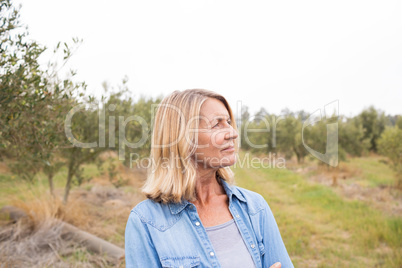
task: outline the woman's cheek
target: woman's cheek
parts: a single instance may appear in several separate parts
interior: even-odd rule
[[[206,133],[201,133],[203,134],[199,135],[198,142],[198,150],[204,150],[209,148],[210,146],[210,135],[209,135]]]
[[[222,143],[223,143],[225,133],[221,131],[215,131],[211,136],[211,143],[213,147],[219,149],[223,149]]]

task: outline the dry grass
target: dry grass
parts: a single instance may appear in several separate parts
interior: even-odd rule
[[[2,227],[0,233],[0,261],[4,266],[19,267],[27,266],[36,267],[40,267],[53,265],[57,263],[60,258],[58,252],[62,251],[66,245],[61,237],[61,226],[55,225],[53,221],[46,221],[41,225],[35,225],[29,218],[25,218],[18,221],[14,224],[8,224]]]
[[[52,197],[48,192],[45,179],[40,180],[37,185],[27,187],[24,182],[19,183],[11,178],[9,186],[18,188],[2,196],[2,202],[24,210],[28,217],[19,220],[15,223],[0,218],[0,267],[124,267],[124,260],[117,262],[106,257],[89,252],[83,247],[74,243],[71,239],[71,235],[63,232],[61,220],[69,223],[116,245],[124,248],[124,231],[129,213],[133,206],[145,198],[137,190],[143,180],[143,171],[135,171],[118,166],[121,175],[127,179],[127,185],[116,189],[107,176],[101,176],[71,191],[68,204],[64,205],[61,201],[63,188],[56,188],[56,194],[59,198]],[[19,194],[13,194],[16,190]]]
[[[77,190],[73,192],[71,198],[77,206],[70,206],[65,210],[72,211],[64,214],[64,220],[82,229],[111,242],[121,247],[124,247],[124,229],[129,214],[132,207],[143,199],[141,195],[134,193],[125,193],[123,189],[117,189],[109,186],[95,185],[89,190]],[[80,208],[75,210],[78,205]]]
[[[100,267],[107,267],[114,264],[112,261],[102,256],[94,255],[89,252],[84,248],[77,245],[71,240],[71,234],[63,232],[63,224],[59,219],[68,214],[64,211],[71,211],[71,209],[65,210],[61,203],[56,200],[51,200],[46,195],[42,197],[33,199],[27,202],[19,201],[15,201],[14,205],[22,209],[27,213],[28,217],[21,218],[14,223],[10,221],[2,221],[0,232],[0,263],[5,267],[91,267],[95,266]],[[67,217],[72,217],[72,214]],[[79,251],[79,256],[76,255]]]
[[[9,169],[6,163],[2,162],[0,162],[0,174],[9,173]]]

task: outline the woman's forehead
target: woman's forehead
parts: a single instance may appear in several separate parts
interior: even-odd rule
[[[209,98],[203,103],[201,107],[200,114],[202,116],[209,117],[207,118],[211,119],[219,117],[228,118],[229,116],[228,110],[226,108],[224,104],[220,101],[216,99]]]

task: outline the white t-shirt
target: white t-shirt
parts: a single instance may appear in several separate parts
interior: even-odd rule
[[[212,244],[219,262],[223,268],[231,268],[235,267],[250,268],[256,268],[252,258],[238,229],[233,219],[223,224],[204,228],[205,229]]]

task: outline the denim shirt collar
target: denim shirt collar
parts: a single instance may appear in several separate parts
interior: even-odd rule
[[[240,192],[237,188],[238,187],[232,186],[234,185],[229,185],[226,181],[220,178],[222,184],[229,198],[229,200],[231,200],[233,195],[238,199],[243,202],[247,202],[243,195]]]
[[[246,200],[236,187],[229,185],[226,181],[221,178],[219,178],[221,183],[223,186],[229,199],[229,202],[231,202],[233,194],[237,199],[238,199],[243,202],[246,202]],[[191,205],[190,201],[184,200],[182,202],[178,203],[169,203],[168,205],[171,213],[173,214],[177,214],[181,212],[187,205]]]

